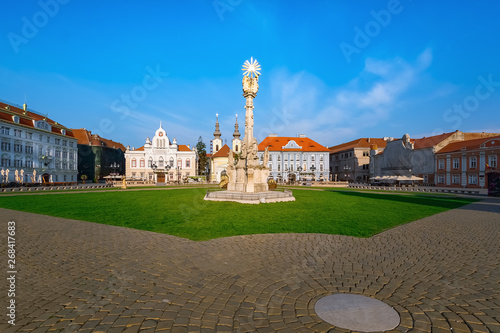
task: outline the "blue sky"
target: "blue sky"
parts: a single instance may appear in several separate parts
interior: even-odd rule
[[[105,137],[136,147],[143,145],[146,137],[151,137],[161,121],[170,138],[176,137],[180,144],[195,144],[201,135],[207,145],[213,137],[215,114],[219,114],[223,139],[232,140],[235,113],[240,115],[240,131],[243,132],[245,106],[241,85],[243,62],[253,56],[261,63],[260,90],[255,101],[255,133],[260,141],[270,132],[289,137],[304,134],[328,147],[362,137],[401,136],[405,133],[418,137],[457,130],[468,131],[500,131],[500,19],[500,2],[492,0],[472,1],[391,0],[387,1],[274,1],[263,0],[116,1],[43,0],[3,2],[0,24],[0,98],[21,105],[27,95],[28,106],[71,128],[86,128]]]

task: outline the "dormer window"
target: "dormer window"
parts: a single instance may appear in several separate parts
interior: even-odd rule
[[[14,117],[13,115],[13,122],[17,124],[19,123],[19,116],[15,115]]]
[[[61,133],[62,135],[66,135],[66,130],[65,129],[61,129]]]
[[[44,130],[49,131],[51,130],[51,126],[46,122],[42,120],[36,122],[36,128],[38,128]]]

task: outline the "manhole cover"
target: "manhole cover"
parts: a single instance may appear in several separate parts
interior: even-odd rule
[[[338,327],[356,331],[369,332],[377,332],[394,329],[400,324],[400,318],[398,314],[392,307],[381,301],[369,297],[352,294],[336,294],[323,297],[316,302],[315,307],[316,314],[323,320]]]

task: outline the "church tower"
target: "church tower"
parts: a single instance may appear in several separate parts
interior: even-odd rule
[[[238,121],[238,116],[236,113],[236,118],[235,127],[233,135],[232,145],[232,149],[234,153],[239,154],[241,151],[241,142]]]
[[[214,154],[219,151],[222,147],[221,133],[219,128],[218,115],[217,113],[216,115],[216,123],[215,127],[214,138],[212,142],[213,148],[213,154]]]

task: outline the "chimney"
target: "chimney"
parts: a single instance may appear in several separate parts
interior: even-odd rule
[[[278,136],[277,133],[271,133],[267,136],[272,137],[277,137]]]
[[[299,134],[299,136],[297,137],[302,138],[306,138],[306,135],[304,134]]]
[[[367,142],[370,143],[370,138],[367,138]]]

